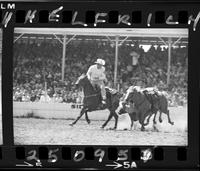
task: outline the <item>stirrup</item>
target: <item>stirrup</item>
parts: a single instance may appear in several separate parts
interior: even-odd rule
[[[102,102],[101,100],[102,104],[106,104],[106,100],[102,100]]]

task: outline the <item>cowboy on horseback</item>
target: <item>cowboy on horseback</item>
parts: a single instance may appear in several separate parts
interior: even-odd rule
[[[96,88],[96,86],[100,87],[101,89],[102,100],[102,104],[106,104],[106,96],[105,83],[103,82],[107,82],[106,76],[105,73],[105,69],[104,64],[105,66],[105,60],[101,59],[97,59],[95,62],[95,64],[89,67],[89,68],[86,75],[87,75],[87,76],[94,88]]]
[[[155,107],[157,108],[159,107],[156,107],[154,103],[156,103],[155,100],[157,101],[159,98],[158,89],[155,87],[148,87],[144,89],[143,92],[145,95],[148,101],[151,103],[152,107],[152,111],[156,110]]]

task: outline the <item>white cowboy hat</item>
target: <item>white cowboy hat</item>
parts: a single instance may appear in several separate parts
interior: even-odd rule
[[[104,67],[105,63],[105,60],[101,59],[98,59],[94,62],[97,64],[103,65]]]

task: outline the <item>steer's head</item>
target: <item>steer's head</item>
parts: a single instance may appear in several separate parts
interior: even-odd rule
[[[128,102],[130,103],[126,103],[122,101],[121,101],[117,110],[117,112],[119,115],[127,113],[130,113],[128,114],[136,112],[136,110],[134,104],[135,103]]]
[[[133,99],[132,99],[135,93],[135,91],[138,91],[138,87],[135,87],[131,86],[127,91],[125,97],[119,102],[119,106],[117,110],[117,113],[120,115],[126,113],[132,113],[136,111],[134,104],[134,103]]]
[[[117,112],[119,115],[127,113],[126,110],[126,103],[124,101],[120,101],[119,104],[119,108],[118,106]]]

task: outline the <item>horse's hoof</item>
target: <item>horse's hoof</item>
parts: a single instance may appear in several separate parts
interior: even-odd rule
[[[141,131],[145,131],[145,128],[143,127],[142,126]]]
[[[155,125],[153,125],[153,127],[154,131],[159,132],[159,131]]]
[[[172,125],[174,125],[174,122],[168,122]]]
[[[152,122],[155,124],[157,124],[157,122],[155,121]]]
[[[162,119],[160,118],[159,117],[159,122],[162,123]]]
[[[68,125],[72,126],[75,124],[72,123]]]
[[[104,129],[105,126],[102,126],[99,128]]]
[[[88,124],[92,123],[90,122],[92,121],[87,121]]]
[[[115,126],[114,128],[109,128],[109,130],[116,130]]]

